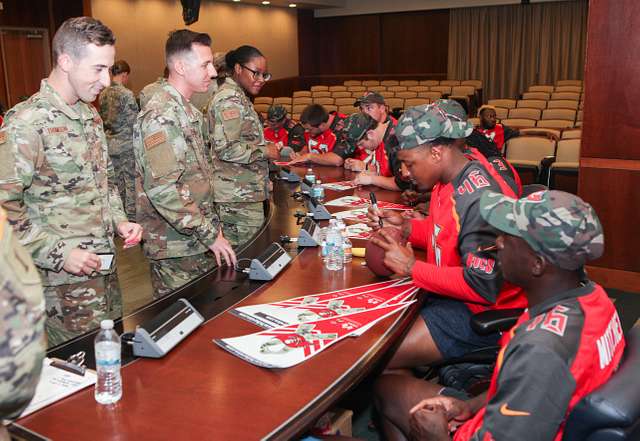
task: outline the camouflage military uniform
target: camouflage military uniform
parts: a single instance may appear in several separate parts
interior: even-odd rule
[[[216,240],[219,232],[218,220],[213,206],[212,183],[213,173],[207,156],[201,130],[203,122],[203,115],[183,97],[174,87],[167,83],[158,91],[139,115],[134,128],[134,150],[136,163],[137,213],[138,222],[144,227],[143,237],[145,254],[151,261],[152,282],[156,296],[163,296],[214,267],[215,261],[209,250]]]
[[[67,104],[44,79],[40,91],[8,112],[0,136],[0,203],[7,211],[9,220],[16,231],[20,241],[31,254],[46,288],[56,286],[57,293],[73,288],[73,284],[113,273],[116,266],[91,276],[70,274],[63,270],[64,262],[72,249],[79,248],[96,253],[115,253],[114,234],[115,227],[126,218],[115,182],[114,172],[109,158],[101,119],[93,107],[80,101],[72,106]],[[77,314],[92,313],[80,310]]]
[[[145,109],[146,105],[156,92],[160,90],[166,83],[167,85],[167,80],[163,77],[159,77],[156,81],[145,86],[139,93],[138,99],[140,110]]]
[[[135,220],[135,203],[134,162],[132,146],[133,126],[139,109],[132,92],[120,83],[113,82],[111,86],[104,89],[100,95],[100,114],[104,122],[105,133],[107,138],[109,154],[114,167],[116,180],[121,198],[128,218],[131,220]]]
[[[258,232],[264,221],[264,212],[263,201],[267,199],[268,164],[262,125],[258,116],[245,92],[232,79],[227,78],[210,102],[207,113],[214,174],[214,199],[225,236],[234,247],[244,243]]]
[[[18,242],[6,220],[6,213],[0,207],[0,300],[2,304],[2,316],[0,320],[0,379],[0,410],[0,419],[11,419],[17,417],[27,405],[33,396],[40,374],[45,347],[44,328],[44,302],[39,276],[28,254]]]

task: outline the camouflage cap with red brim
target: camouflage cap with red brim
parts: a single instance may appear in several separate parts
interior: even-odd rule
[[[468,117],[462,105],[458,102],[454,100],[444,99],[438,99],[433,103],[438,107],[443,110],[448,117],[452,117],[456,120],[463,121],[467,121]]]
[[[366,135],[367,131],[377,127],[377,121],[367,114],[358,112],[349,116],[345,122],[345,127],[343,131],[344,139],[352,148],[356,148],[358,142]]]
[[[519,237],[526,241],[536,254],[540,254],[553,264],[567,270],[577,270],[587,262],[601,256],[604,250],[604,237],[601,225],[593,207],[575,195],[555,190],[547,190],[534,193],[518,200],[491,191],[483,192],[480,204],[480,213],[487,222],[499,230],[511,235]]]
[[[373,103],[378,104],[385,104],[385,100],[383,96],[377,92],[373,91],[367,91],[364,95],[356,99],[354,103],[354,107],[358,107],[364,104],[369,104]]]
[[[470,135],[473,130],[473,125],[467,121],[457,121],[449,117],[441,108],[434,104],[430,104],[408,108],[398,121],[395,132],[401,149],[411,149],[431,142],[441,137],[455,139],[465,138]]]

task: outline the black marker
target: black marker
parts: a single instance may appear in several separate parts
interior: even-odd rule
[[[377,210],[378,210],[377,200],[375,195],[374,192],[370,192],[370,200],[373,208]],[[381,217],[379,217],[379,224],[382,229],[383,226],[383,221]]]

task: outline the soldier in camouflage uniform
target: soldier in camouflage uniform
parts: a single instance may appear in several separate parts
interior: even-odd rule
[[[126,214],[129,220],[135,220],[135,200],[134,163],[132,146],[133,126],[139,109],[133,94],[126,86],[130,69],[129,65],[123,60],[118,60],[111,68],[112,81],[111,85],[102,91],[99,98],[100,108],[100,114],[103,120],[105,132],[107,138],[109,154],[115,170],[115,176],[122,202],[123,201]]]
[[[32,399],[40,374],[46,343],[44,333],[45,307],[39,275],[29,255],[19,243],[13,230],[7,222],[6,213],[0,207],[0,300],[2,304],[2,315],[0,319],[0,346],[2,350],[0,354],[0,401],[0,419],[12,419],[17,417]],[[0,439],[9,439],[4,428],[0,423]]]
[[[53,41],[55,67],[48,78],[42,81],[40,91],[8,112],[0,136],[0,203],[6,211],[21,243],[30,253],[40,273],[47,297],[53,289],[58,294],[75,289],[74,284],[115,273],[115,264],[103,265],[99,254],[115,254],[114,231],[125,239],[125,246],[133,246],[140,241],[142,230],[140,226],[127,220],[117,189],[100,116],[90,104],[110,81],[108,69],[113,63],[115,40],[110,30],[97,20],[83,17],[67,20],[59,29]],[[69,319],[56,303],[47,304],[48,326],[60,328],[62,333]],[[92,305],[101,301],[80,304],[72,311],[76,315],[100,315],[100,311],[93,312]]]
[[[209,103],[207,115],[214,173],[214,199],[219,218],[222,223],[224,234],[234,246],[239,246],[247,241],[258,232],[264,221],[264,202],[267,198],[268,178],[268,158],[279,158],[278,148],[272,143],[265,143],[262,124],[247,95],[257,95],[262,87],[271,77],[267,70],[266,60],[258,50],[250,46],[242,46],[227,53],[225,58],[227,70],[232,73],[225,81]]]
[[[304,127],[300,124],[288,118],[287,112],[284,106],[280,105],[274,105],[269,107],[267,114],[267,127],[264,132],[265,140],[276,144],[280,143],[280,146],[288,146],[295,152],[299,152],[304,148],[306,144]]]
[[[146,106],[146,105],[153,96],[160,88],[166,84],[168,75],[168,70],[166,66],[162,77],[160,77],[155,81],[143,87],[139,93],[138,98],[139,107],[142,111]]]
[[[203,115],[188,101],[194,91],[205,91],[215,73],[210,46],[211,42],[209,35],[184,30],[171,33],[166,45],[166,57],[170,72],[167,83],[157,91],[139,115],[134,128],[134,148],[136,164],[136,187],[138,191],[137,212],[139,221],[144,227],[144,250],[151,263],[151,274],[155,297],[164,296],[202,274],[221,264],[221,256],[229,264],[235,263],[235,254],[221,232],[213,204],[212,183],[213,176],[202,135]]]

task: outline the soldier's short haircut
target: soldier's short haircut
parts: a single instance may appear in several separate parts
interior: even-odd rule
[[[205,33],[199,33],[186,29],[170,31],[165,47],[165,58],[168,66],[173,57],[191,52],[192,48],[192,45],[197,44],[209,47],[211,46],[211,37]]]
[[[311,104],[304,109],[300,117],[300,122],[303,124],[308,124],[313,127],[317,127],[329,120],[329,114],[323,106],[319,104]]]
[[[100,21],[90,17],[75,17],[67,20],[62,24],[55,34],[52,43],[54,66],[57,64],[58,57],[64,53],[69,55],[76,59],[81,57],[86,46],[92,44],[97,46],[114,45],[116,40],[112,31]]]
[[[117,60],[114,64],[110,69],[111,75],[115,76],[124,73],[130,73],[131,71],[130,67],[126,61],[124,60]]]

